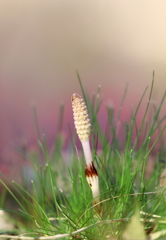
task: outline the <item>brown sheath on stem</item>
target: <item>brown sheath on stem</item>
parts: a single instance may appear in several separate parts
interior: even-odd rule
[[[85,173],[86,177],[92,177],[92,178],[97,176],[98,178],[98,173],[93,163],[93,162],[88,166],[86,165],[85,169]]]

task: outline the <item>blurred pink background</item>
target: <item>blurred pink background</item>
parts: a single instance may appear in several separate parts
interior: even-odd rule
[[[13,159],[17,159],[11,150],[13,146],[20,146],[24,143],[33,145],[36,141],[32,110],[32,105],[36,104],[40,131],[43,125],[44,126],[48,140],[53,142],[57,129],[59,103],[64,102],[65,106],[65,112],[63,126],[63,131],[67,138],[67,129],[68,121],[73,128],[71,103],[70,99],[73,92],[81,93],[76,74],[76,68],[81,77],[85,89],[91,94],[95,92],[99,84],[102,86],[101,93],[103,99],[102,116],[106,113],[104,106],[108,101],[113,102],[115,109],[118,110],[126,82],[130,84],[121,119],[128,119],[130,114],[131,106],[136,106],[146,86],[151,84],[153,70],[155,70],[155,82],[153,98],[154,102],[158,104],[166,88],[166,2],[149,0],[145,1],[139,1],[93,0],[89,1],[51,0],[0,0],[0,7],[0,117],[0,152],[1,170],[5,172],[8,167],[7,162],[11,163]],[[139,111],[138,122],[142,117],[143,107]],[[143,101],[146,105],[148,98],[148,93]],[[102,117],[103,124],[107,121]]]

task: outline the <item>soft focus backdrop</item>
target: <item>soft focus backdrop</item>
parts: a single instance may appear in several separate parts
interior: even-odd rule
[[[85,88],[91,94],[96,91],[98,84],[102,87],[103,106],[101,110],[105,114],[104,104],[110,102],[118,109],[119,105],[126,82],[129,82],[129,89],[122,116],[123,120],[129,118],[131,106],[136,106],[146,86],[151,84],[153,69],[155,73],[154,103],[158,103],[166,88],[166,0],[156,1],[152,0],[142,1],[90,0],[71,1],[67,0],[0,0],[0,7],[0,112],[0,152],[1,170],[7,174],[11,165],[16,158],[16,154],[11,149],[16,146],[33,145],[36,140],[32,110],[32,106],[36,105],[40,130],[44,126],[50,145],[56,135],[57,127],[57,120],[59,104],[63,101],[65,105],[65,112],[63,124],[63,130],[67,140],[67,126],[68,122],[72,124],[72,112],[70,100],[72,92],[81,93],[76,74],[76,69],[78,70]],[[138,120],[142,118],[141,111]],[[103,116],[101,121],[106,122]],[[145,105],[148,98],[146,94]]]

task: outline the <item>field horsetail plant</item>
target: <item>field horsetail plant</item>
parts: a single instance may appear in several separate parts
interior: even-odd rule
[[[99,190],[98,173],[94,165],[92,160],[92,156],[90,148],[89,137],[90,139],[91,126],[89,117],[87,107],[84,101],[79,94],[74,93],[71,98],[72,102],[74,121],[76,131],[80,140],[82,144],[83,149],[86,163],[85,169],[85,173],[87,181],[92,191],[92,193],[94,200],[94,204],[98,203],[99,201],[99,196],[100,192]]]
[[[33,151],[27,146],[26,150],[17,149],[19,156],[26,158],[27,168],[16,171],[22,176],[22,182],[10,181],[0,171],[0,192],[0,215],[0,239],[39,240],[68,239],[89,240],[166,240],[166,234],[166,152],[165,137],[163,133],[166,128],[166,114],[161,112],[166,95],[165,91],[158,106],[151,97],[154,84],[154,74],[147,102],[144,98],[148,88],[147,86],[143,92],[137,106],[132,106],[129,120],[125,121],[121,116],[128,87],[126,87],[120,101],[119,111],[110,105],[106,106],[101,125],[99,120],[100,116],[99,107],[103,107],[100,95],[100,86],[92,98],[85,92],[78,74],[77,73],[83,98],[78,94],[74,93],[71,98],[73,111],[75,128],[82,145],[84,156],[80,155],[79,162],[74,148],[76,141],[72,134],[69,123],[69,132],[71,141],[68,141],[66,151],[64,152],[66,144],[62,129],[61,123],[64,117],[62,104],[59,111],[58,132],[54,140],[54,144],[51,148],[43,128],[43,137],[36,137],[36,147]],[[144,112],[139,113],[142,118],[138,122],[138,113],[144,102]],[[147,166],[153,162],[152,172],[148,172]],[[38,123],[36,118],[34,126]],[[7,228],[2,224],[7,223]],[[9,225],[13,227],[8,229]]]

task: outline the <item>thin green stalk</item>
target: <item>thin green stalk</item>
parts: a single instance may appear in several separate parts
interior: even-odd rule
[[[145,157],[146,158],[152,150],[162,135],[166,128],[166,125],[165,125],[157,138],[154,142],[152,146],[146,154]]]
[[[63,123],[64,109],[64,105],[65,104],[61,103],[59,109],[59,115],[57,127],[57,136],[60,132],[61,134]]]
[[[99,101],[100,95],[101,86],[99,84],[96,97],[96,108],[95,113],[97,116],[101,103],[101,101]]]
[[[153,72],[153,77],[151,87],[149,96],[148,103],[146,107],[145,113],[144,114],[143,119],[141,123],[140,127],[138,131],[138,133],[133,146],[133,148],[134,150],[138,141],[138,139],[140,135],[144,125],[145,120],[149,107],[152,95],[154,83],[154,70]]]
[[[143,99],[148,88],[147,86],[143,93],[137,107],[134,115],[131,121],[130,130],[128,134],[125,153],[125,158],[126,160],[128,149],[129,151],[129,147],[131,144],[131,139],[133,131],[133,128],[135,123],[136,117],[138,113],[138,111],[142,102]]]
[[[13,193],[1,179],[0,182],[7,190],[15,200],[19,205],[25,212],[26,213],[27,213],[26,209],[24,207],[18,199]]]
[[[148,142],[149,137],[151,137],[154,132],[154,127],[158,118],[159,114],[161,110],[161,107],[165,99],[166,95],[166,93],[164,93],[163,98],[162,98],[159,106],[157,111],[155,115],[152,123],[146,138],[143,143],[143,147],[142,145],[143,149],[147,144],[147,140]]]
[[[88,107],[86,95],[84,90],[80,76],[77,70],[76,72],[77,76],[81,89],[84,99],[85,102],[87,107]],[[89,110],[89,109],[88,108],[88,110]]]
[[[141,184],[143,187],[143,181],[145,170],[147,156],[148,156],[158,141],[162,135],[165,129],[166,129],[166,124],[164,127],[157,138],[154,142],[150,149],[149,150],[146,154],[143,159],[143,167],[141,173]]]
[[[165,116],[161,118],[158,122],[157,126],[154,128],[154,132],[159,128],[166,118],[166,114]]]
[[[34,201],[40,211],[42,212],[42,216],[43,216],[45,221],[46,221],[47,226],[50,226],[50,222],[44,210],[43,209],[34,197],[30,194],[23,188],[17,183],[13,181],[14,184],[18,187],[28,196]],[[36,208],[33,210],[38,210]],[[51,230],[53,230],[52,228]]]
[[[118,112],[117,121],[118,122],[120,118],[124,103],[127,95],[128,89],[128,83],[126,83],[124,91],[120,105]]]

